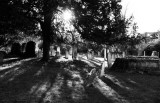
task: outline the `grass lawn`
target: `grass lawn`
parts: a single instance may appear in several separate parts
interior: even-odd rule
[[[135,74],[127,73],[109,72],[108,71],[104,78],[102,78],[103,81],[118,94],[121,96],[130,103],[160,103],[160,76],[156,76],[144,74],[140,74],[136,73]]]
[[[160,103],[160,77],[147,75],[112,72],[108,72],[102,79],[103,83],[99,87],[105,90],[106,88],[106,92],[98,89],[94,85],[86,88],[85,84],[87,81],[87,73],[95,66],[91,63],[86,61],[68,61],[64,60],[64,61],[57,60],[51,57],[48,63],[43,62],[38,58],[31,58],[29,59],[17,59],[6,62],[0,65],[0,103],[118,103],[113,99],[121,100],[121,103]],[[124,101],[122,101],[122,97]],[[100,67],[95,67],[98,68]]]

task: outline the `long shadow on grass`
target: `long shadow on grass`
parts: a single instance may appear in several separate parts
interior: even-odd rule
[[[138,74],[122,73],[110,71],[105,75],[108,75],[109,76],[101,79],[109,86],[113,89],[119,94],[125,98],[132,103],[138,102],[151,103],[157,103],[153,101],[158,101],[160,90],[160,89],[157,88],[160,83],[157,81],[160,80],[156,77],[147,75]],[[120,83],[117,83],[118,82]],[[119,85],[120,84],[122,85]]]
[[[85,103],[83,102],[88,103],[113,103],[113,101],[112,101],[108,98],[105,97],[102,93],[92,86],[88,87],[85,87],[83,84],[85,91],[85,92],[87,96],[86,101],[80,102],[81,103]],[[90,67],[88,63],[80,61],[75,61],[71,62],[68,62],[66,66],[65,67],[69,66],[67,67],[71,69],[69,70],[76,71],[80,72],[80,74],[83,80],[85,81],[87,76],[87,73],[90,72],[91,69],[93,69],[93,67]],[[97,68],[99,68],[98,65]]]
[[[7,74],[4,78],[0,78],[0,100],[2,101],[9,102],[7,103],[18,101],[17,99],[22,98],[18,96],[20,95],[29,93],[28,94],[28,96],[31,89],[34,85],[39,84],[38,86],[44,82],[45,81],[49,80],[51,85],[50,86],[48,89],[52,87],[52,83],[53,84],[56,77],[59,71],[59,69],[56,69],[60,67],[60,63],[55,63],[54,61],[56,60],[52,59],[51,61],[53,62],[45,63],[43,62],[38,59],[30,59],[32,60],[25,61],[21,63],[21,65],[16,68],[17,67],[10,68],[12,71]],[[30,100],[24,100],[28,102]],[[49,64],[51,65],[48,65]]]

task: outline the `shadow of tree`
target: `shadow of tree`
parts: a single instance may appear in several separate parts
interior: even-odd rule
[[[5,78],[1,78],[0,81],[0,100],[9,101],[16,101],[17,97],[19,94],[28,93],[32,87],[33,86],[39,83],[39,87],[43,82],[43,81],[49,79],[51,83],[52,84],[53,84],[57,74],[58,70],[53,67],[61,65],[59,64],[53,63],[49,63],[49,64],[55,65],[51,68],[46,67],[49,66],[48,63],[43,62],[38,59],[30,59],[32,60],[22,62],[21,65],[11,68],[10,68],[6,71],[9,71],[10,69],[11,72],[7,74]],[[40,75],[35,74],[38,72],[42,72],[38,74]],[[15,71],[14,69],[17,67],[17,68]],[[1,73],[5,73],[4,71]],[[54,61],[53,59],[52,61]]]
[[[86,79],[87,75],[88,72],[92,69],[87,63],[80,61],[78,61],[56,62],[56,58],[52,58],[47,62],[43,62],[36,58],[31,58],[33,59],[26,59],[20,60],[20,64],[9,68],[5,70],[0,72],[0,76],[5,74],[5,76],[1,77],[0,78],[0,102],[11,103],[21,102],[26,103],[48,103],[52,102],[63,103],[86,103],[90,102],[95,103],[113,103],[109,99],[105,97],[97,90],[93,87],[84,87],[84,83]]]
[[[159,80],[160,79],[155,76],[146,75],[138,74],[123,73],[115,72],[108,72],[105,77],[102,78],[103,82],[105,82],[105,83],[119,94],[129,101],[131,103],[143,102],[144,103],[155,103],[155,100],[158,103],[157,101],[159,101],[158,97],[160,92],[160,87],[159,89],[160,83],[158,82]],[[117,83],[118,82],[120,83]]]

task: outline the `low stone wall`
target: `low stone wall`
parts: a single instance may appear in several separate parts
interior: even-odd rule
[[[124,71],[134,71],[149,72],[159,70],[159,58],[155,57],[130,57],[126,58],[117,58],[115,61],[115,62],[111,68],[111,70]]]

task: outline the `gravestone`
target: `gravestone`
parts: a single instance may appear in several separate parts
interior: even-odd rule
[[[56,55],[58,58],[61,54],[60,48],[61,47],[57,46],[56,51]]]
[[[109,51],[107,52],[108,56],[108,67],[109,69],[112,65],[112,57],[110,52]]]
[[[20,43],[14,43],[11,48],[11,55],[18,56],[22,55],[21,54],[21,47]]]
[[[50,56],[55,56],[55,54],[56,56],[55,51],[53,44],[51,47],[50,45]]]
[[[87,53],[87,59],[92,59],[92,50],[90,48]]]
[[[104,76],[105,73],[105,69],[108,68],[108,63],[106,59],[102,64],[101,66],[100,77]]]
[[[36,43],[32,41],[29,41],[26,45],[26,49],[25,56],[28,57],[35,57],[36,56],[35,51],[35,47]]]
[[[42,57],[43,53],[43,50],[39,49],[38,48],[37,55],[38,57]]]
[[[66,48],[65,54],[65,58],[68,59],[69,55],[69,53],[67,49]]]
[[[99,50],[98,52],[98,57],[102,56],[101,55],[101,52]]]

